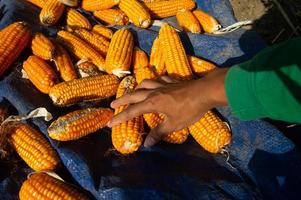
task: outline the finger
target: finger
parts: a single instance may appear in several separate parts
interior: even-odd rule
[[[158,143],[161,139],[166,133],[165,129],[166,125],[164,122],[158,125],[158,126],[151,130],[149,134],[147,136],[144,142],[144,146],[148,148]]]
[[[156,79],[156,80],[162,83],[177,83],[178,81],[177,80],[172,78],[168,76],[161,76]]]
[[[119,98],[111,102],[110,106],[113,108],[116,108],[124,105],[137,103],[145,100],[147,97],[151,92],[152,91],[144,90],[138,90],[131,93],[126,94]]]
[[[142,81],[136,88],[137,89],[155,89],[163,86],[164,85],[160,82],[154,80],[146,79]]]

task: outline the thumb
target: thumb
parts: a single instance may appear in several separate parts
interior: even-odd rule
[[[165,135],[166,131],[164,130],[165,128],[165,124],[164,122],[158,125],[158,126],[151,130],[149,134],[147,136],[144,143],[144,146],[147,147],[147,148],[152,146],[159,142],[164,135]]]

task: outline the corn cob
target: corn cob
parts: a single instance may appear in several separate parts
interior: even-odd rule
[[[194,56],[188,56],[188,59],[192,70],[195,74],[199,76],[203,76],[207,74],[215,69],[216,69],[216,65],[215,65],[212,63],[199,58]]]
[[[161,46],[164,50],[163,55],[165,60],[165,64],[168,74],[176,78],[181,79],[191,79],[192,77],[192,72],[186,55],[185,50],[178,34],[170,25],[166,24],[163,24],[159,32],[160,42],[161,40]]]
[[[93,32],[88,31],[84,29],[75,29],[74,31],[75,35],[82,39],[83,40],[88,43],[96,50],[104,56],[106,55],[109,47],[110,42],[104,37],[100,35]]]
[[[52,170],[56,169],[60,162],[58,157],[55,151],[41,133],[33,128],[26,124],[20,123],[16,127],[12,129],[9,135],[9,141],[12,146],[20,156],[32,169],[37,171],[46,170]]]
[[[138,27],[144,28],[148,28],[150,26],[151,22],[151,17],[149,13],[141,3],[136,0],[120,0],[119,8],[125,13],[134,24]]]
[[[134,152],[137,151],[142,144],[142,134],[144,130],[143,124],[143,120],[142,116],[138,116],[140,117],[135,117],[135,118],[112,127],[112,142],[114,146],[117,150],[118,151],[123,154],[129,154]],[[118,98],[129,92],[133,91],[136,84],[135,78],[132,76],[126,76],[121,82],[119,86],[117,91],[116,98]],[[116,115],[121,112],[125,109],[125,106],[118,107],[120,108],[115,109],[115,115]]]
[[[230,143],[231,139],[231,134],[227,125],[224,123],[222,121],[216,114],[211,111],[208,111],[199,121],[189,127],[189,129],[190,133],[197,142],[206,150],[212,153],[216,153],[220,152],[222,148],[226,145]]]
[[[129,19],[128,18],[121,10],[115,9],[106,9],[108,10],[94,11],[93,14],[96,18],[109,25],[126,25],[129,23]]]
[[[113,111],[109,109],[99,108],[90,108],[86,109],[74,111],[66,115],[60,117],[49,126],[48,131],[50,138],[61,141],[65,141],[74,140],[78,139],[96,131],[106,126],[109,121],[113,115]]]
[[[57,68],[60,73],[61,77],[64,81],[69,81],[77,78],[77,74],[75,70],[70,57],[68,53],[61,45],[57,44],[56,45],[56,49],[53,60],[54,61]]]
[[[120,0],[83,0],[82,3],[82,8],[85,10],[89,11],[93,11],[104,10],[109,9],[119,4]]]
[[[179,10],[176,15],[176,18],[178,23],[183,29],[184,30],[188,32],[195,33],[201,33],[201,27],[198,21],[191,11],[184,9],[183,10]]]
[[[167,0],[141,0],[146,3],[155,2],[165,1]]]
[[[134,41],[132,33],[129,30],[125,29],[119,29],[119,30],[115,32],[113,36],[110,44],[105,62],[106,67],[106,71],[110,74],[114,74],[119,77],[125,76],[129,71],[131,63],[132,58],[132,54],[134,45]]]
[[[86,42],[75,35],[69,32],[65,31],[60,31],[57,33],[60,40],[62,40],[65,45],[69,51],[73,53],[74,55],[80,59],[87,59],[91,61],[93,63],[102,71],[104,71],[104,63],[105,65],[104,59],[100,53],[96,51]]]
[[[103,74],[102,72],[98,70],[97,66],[96,66],[92,63],[89,61],[88,61],[83,60],[79,61],[76,65],[77,68],[79,73],[82,78],[84,77],[91,76],[101,75]]]
[[[195,0],[167,0],[169,1],[164,1],[145,3],[143,4],[149,11],[152,17],[152,18],[156,18],[159,19],[168,17],[175,16],[178,11],[183,9],[192,10],[196,5],[194,1]]]
[[[193,11],[194,16],[195,16],[201,25],[204,31],[208,33],[212,33],[220,29],[221,27],[221,26],[215,18],[211,16],[207,13],[206,13],[201,10],[197,10]]]
[[[78,103],[82,101],[87,101],[98,100],[106,98],[115,95],[118,87],[119,81],[117,77],[113,75],[100,75],[78,79],[72,80],[67,82],[63,82],[56,85],[51,89],[49,95],[55,105],[62,106],[66,106]]]
[[[73,7],[77,7],[78,6],[79,0],[59,0],[61,3],[67,6]]]
[[[38,33],[34,35],[31,43],[31,48],[34,55],[38,56],[43,59],[48,60],[52,59],[55,52],[55,47],[51,40],[41,33]]]
[[[51,88],[55,85],[57,78],[55,73],[49,65],[42,59],[36,56],[29,56],[27,60],[23,62],[23,68],[28,76],[29,79],[37,89],[43,93],[48,94]]]
[[[132,62],[134,74],[136,70],[144,68],[149,67],[149,62],[147,54],[142,50],[137,47],[135,47],[133,53],[133,55]]]
[[[90,30],[92,27],[88,19],[81,14],[81,13],[76,10],[71,8],[72,9],[68,9],[66,17],[67,25],[72,28],[82,28]]]
[[[147,67],[142,67],[135,70],[134,69],[134,73],[137,83],[139,84],[145,79],[153,79],[157,77],[157,76],[154,70],[153,69],[146,66]]]
[[[27,45],[30,39],[31,35],[31,31],[27,25],[23,22],[16,22],[12,24],[1,30],[0,45],[0,78],[2,75],[17,58],[23,50]]]
[[[20,200],[68,200],[89,200],[89,198],[70,185],[49,175],[45,173],[41,172],[42,173],[37,173],[33,174],[23,183],[19,192],[19,196]]]
[[[25,1],[29,2],[34,5],[40,8],[42,8],[44,6],[45,2],[45,0],[27,0]]]
[[[63,13],[65,6],[58,0],[47,0],[40,13],[40,22],[44,25],[48,26],[53,25],[59,20]]]
[[[92,33],[93,32],[105,37],[105,38],[109,40],[111,39],[113,35],[113,31],[110,29],[102,25],[98,24],[96,25],[94,25],[92,29]]]
[[[163,48],[161,47],[159,37],[156,37],[154,41],[151,49],[150,62],[150,66],[155,69],[155,72],[160,76],[164,75],[166,72],[165,64],[164,59],[163,52]]]

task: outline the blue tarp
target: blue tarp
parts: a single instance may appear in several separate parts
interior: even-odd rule
[[[182,145],[174,145],[161,143],[152,148],[141,148],[137,153],[127,156],[120,155],[113,151],[111,142],[109,129],[104,129],[79,140],[70,142],[58,142],[50,140],[58,152],[65,168],[65,172],[57,171],[64,177],[66,173],[70,173],[74,183],[79,185],[97,199],[245,199],[298,199],[300,192],[299,188],[301,181],[300,173],[301,165],[301,158],[293,143],[272,126],[262,120],[242,122],[231,114],[228,108],[219,108],[218,110],[229,123],[232,129],[233,135],[232,143],[225,149],[229,152],[229,158],[227,162],[227,156],[219,154],[213,155],[206,152],[191,138]],[[250,58],[266,45],[254,31],[241,30],[221,36],[186,34],[181,34],[185,47],[188,52],[212,61],[221,66],[230,66],[236,63],[244,61]],[[21,62],[30,54],[26,51],[8,74],[0,82],[0,100],[8,102],[22,115],[38,107],[45,107],[53,114],[55,118],[79,107],[98,106],[109,106],[110,99],[101,102],[85,104],[68,108],[57,108],[53,106],[49,97],[37,91],[29,81],[21,78]],[[39,10],[20,0],[0,0],[0,29],[13,21],[20,20],[28,21],[35,31],[40,31],[55,37],[55,30],[60,28],[60,26],[49,28],[41,27],[38,23],[38,14]],[[0,199],[16,199],[20,185],[30,170],[27,168],[14,170],[13,165],[1,160]],[[198,7],[208,12],[217,18],[223,26],[232,25],[235,21],[229,0],[197,0]],[[153,39],[157,36],[156,27],[151,30],[144,30],[129,26],[137,39],[136,43],[144,50],[149,53]],[[46,127],[50,124],[40,119],[35,119],[27,121],[47,136]],[[168,21],[175,20],[171,17]],[[93,17],[89,16],[93,22]]]

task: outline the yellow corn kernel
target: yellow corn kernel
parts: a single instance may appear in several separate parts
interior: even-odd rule
[[[51,40],[41,33],[38,33],[34,35],[32,40],[31,47],[33,54],[40,57],[41,58],[48,60],[52,59],[55,52],[55,47]]]
[[[71,8],[67,10],[66,21],[67,21],[67,25],[72,28],[82,28],[90,30],[92,27],[88,19],[79,12],[76,10]]]
[[[151,68],[153,68],[158,75],[161,76],[165,75],[166,71],[165,63],[163,53],[163,51],[161,50],[165,49],[161,46],[160,42],[159,37],[156,37],[154,41],[153,42],[152,49],[151,47],[150,64]]]
[[[57,34],[59,38],[64,44],[70,52],[80,59],[87,59],[89,60],[96,65],[99,69],[99,70],[104,71],[105,63],[104,59],[100,53],[98,51],[94,50],[92,46],[72,33],[65,31],[59,31]]]
[[[70,185],[49,175],[45,173],[41,172],[42,173],[37,173],[30,175],[28,179],[24,182],[23,183],[19,192],[19,196],[20,200],[76,200],[89,200],[89,198]]]
[[[28,76],[29,79],[38,90],[46,94],[48,94],[51,88],[55,85],[57,78],[55,73],[51,67],[42,59],[36,56],[29,56],[27,60],[23,62],[23,68]]]
[[[139,68],[134,71],[134,73],[137,83],[139,84],[145,79],[153,79],[157,77],[157,76],[153,69],[148,67],[141,67],[143,68]]]
[[[166,69],[169,75],[175,78],[188,80],[192,78],[192,72],[186,55],[185,50],[178,34],[174,29],[174,28],[167,24],[163,24],[161,28],[159,32],[159,33],[161,48],[164,49],[163,54],[165,62]]]
[[[113,31],[110,29],[102,25],[98,24],[97,24],[93,26],[92,31],[93,32],[105,37],[105,38],[109,40],[111,39],[113,35]]]
[[[99,108],[87,108],[89,109],[77,110],[60,117],[56,121],[52,122],[48,129],[49,137],[56,140],[62,141],[66,141],[75,140],[88,135],[89,134],[95,132],[100,129],[106,126],[109,121],[113,116],[113,112],[111,109]]]
[[[44,25],[48,26],[56,24],[61,17],[63,13],[65,6],[58,0],[47,0],[41,11],[39,16],[40,18],[40,22]]]
[[[208,14],[201,10],[197,10],[193,11],[194,16],[195,16],[201,25],[204,31],[208,33],[212,33],[220,29],[221,27],[221,26],[216,19]]]
[[[148,28],[150,26],[151,22],[151,17],[149,13],[141,3],[136,0],[120,0],[119,8],[125,13],[134,24],[138,27],[144,28]]]
[[[221,151],[224,146],[230,143],[231,139],[231,135],[230,131],[228,127],[214,112],[210,111],[208,111],[199,121],[189,127],[190,134],[191,134],[196,141],[206,150],[212,153],[217,153]]]
[[[135,118],[112,127],[112,142],[117,151],[118,151],[123,154],[129,154],[134,152],[137,151],[142,144],[142,134],[144,131],[143,120],[142,116],[138,116],[140,117],[135,117]],[[135,78],[132,76],[126,76],[120,83],[117,93],[116,98],[118,98],[128,93],[133,91],[136,84]],[[115,110],[115,115],[116,115],[121,112],[125,109],[125,106],[122,106],[116,109]]]
[[[89,11],[93,11],[104,10],[109,9],[119,4],[120,0],[83,0],[82,3],[82,8],[85,10]]]
[[[9,135],[9,141],[12,146],[23,160],[34,170],[38,171],[45,170],[53,170],[57,168],[60,162],[60,161],[55,151],[47,140],[41,133],[30,126],[26,124],[21,123],[15,126],[11,131]]]
[[[98,66],[96,66],[92,63],[89,61],[83,60],[79,60],[81,61],[77,62],[76,66],[79,73],[82,78],[90,76],[102,75],[104,73],[100,71],[99,71],[97,67]]]
[[[119,80],[116,76],[112,75],[99,75],[95,76],[77,79],[66,82],[63,82],[56,85],[50,90],[49,95],[55,105],[60,106],[66,106],[78,103],[83,101],[87,101],[100,100],[115,95],[119,84]]]
[[[167,0],[165,1],[160,1],[150,2],[148,3],[146,2],[142,4],[145,5],[145,6],[149,11],[152,17],[152,18],[156,18],[159,19],[168,17],[175,16],[178,11],[184,9],[190,10],[194,9],[196,5],[194,0]]]
[[[115,32],[110,43],[108,51],[105,62],[106,70],[109,74],[113,74],[119,77],[122,77],[129,73],[132,58],[132,54],[134,46],[134,39],[132,34],[129,30],[125,29],[119,29],[119,30]]]
[[[192,71],[198,76],[204,76],[215,69],[216,69],[216,65],[212,63],[199,58],[194,56],[188,56],[188,58]]]
[[[195,33],[201,33],[201,26],[196,18],[191,11],[184,9],[183,10],[179,10],[176,15],[176,18],[178,23],[183,29],[184,30],[188,32]]]
[[[125,14],[125,13],[120,10],[116,9],[108,9],[106,10],[94,11],[93,14],[96,18],[109,25],[126,25],[129,23],[129,19]]]
[[[135,71],[142,68],[149,67],[149,62],[147,54],[142,50],[137,47],[135,47],[133,53],[132,62],[134,74],[135,72]]]
[[[27,0],[25,1],[29,2],[34,5],[40,8],[42,8],[44,6],[45,2],[45,0]]]

